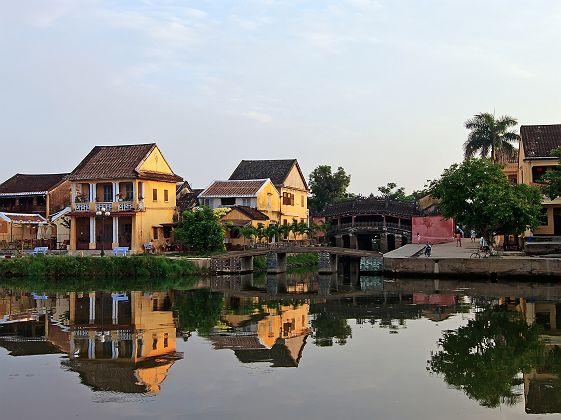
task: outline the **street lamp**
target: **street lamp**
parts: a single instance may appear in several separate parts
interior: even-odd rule
[[[102,226],[101,245],[101,254],[102,258],[105,254],[104,249],[105,227],[104,221],[105,217],[108,217],[112,214],[104,207],[102,207],[95,213],[97,217],[101,219]]]

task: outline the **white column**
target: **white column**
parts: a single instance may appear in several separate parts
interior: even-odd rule
[[[119,355],[118,341],[116,341],[112,340],[111,344],[112,350],[112,359],[117,359]]]
[[[92,324],[95,322],[95,292],[89,294],[89,323]]]
[[[95,337],[90,336],[89,338],[88,336],[88,359],[95,359]]]
[[[119,230],[118,223],[118,216],[114,216],[112,219],[113,223],[113,230],[112,241],[113,243],[117,243],[119,246],[118,241],[118,228]]]
[[[95,233],[95,227],[96,229],[95,223],[96,225],[95,217],[93,216],[91,217],[90,218],[90,243],[94,243],[96,242]]]
[[[118,302],[117,300],[113,300],[112,303],[112,320],[113,324],[118,324]]]
[[[138,200],[138,195],[136,189],[137,191],[137,181],[133,180],[132,185],[132,199],[134,200]]]
[[[90,202],[94,202],[96,197],[95,198],[96,194],[95,188],[96,190],[96,184],[94,183],[89,183],[89,200]]]
[[[113,197],[112,201],[115,202],[117,201],[118,187],[119,183],[118,182],[114,182],[112,183],[113,193]]]

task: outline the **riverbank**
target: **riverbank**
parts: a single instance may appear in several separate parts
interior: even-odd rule
[[[199,275],[210,274],[208,265],[194,259],[145,255],[126,257],[93,257],[46,255],[41,256],[14,258],[0,260],[0,278],[32,277],[37,278],[158,278],[158,279],[192,275]]]
[[[463,241],[461,248],[454,243],[436,244],[432,246],[431,257],[426,257],[421,253],[425,245],[419,244],[410,244],[384,255],[384,273],[389,276],[398,277],[440,276],[451,277],[475,277],[496,279],[503,278],[537,277],[552,278],[561,278],[561,258],[544,258],[510,254],[494,256],[485,258],[473,258],[472,253],[478,249],[478,242],[473,243],[468,239]]]

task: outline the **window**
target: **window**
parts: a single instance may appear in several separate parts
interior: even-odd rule
[[[153,238],[154,240],[158,240],[159,239],[158,234],[158,227],[154,227],[153,230]]]
[[[164,202],[169,202],[169,197],[168,190],[164,190]]]
[[[234,205],[236,204],[236,200],[237,199],[228,197],[229,198],[221,198],[221,205],[225,206],[229,206]]]
[[[283,205],[294,205],[294,194],[285,192],[283,194]]]
[[[548,167],[544,166],[536,166],[532,167],[532,182],[537,183],[541,183],[543,175],[545,174],[548,169]]]
[[[172,227],[170,226],[164,226],[163,229],[163,237],[166,239],[170,238],[172,233]]]
[[[144,184],[143,182],[139,182],[138,185],[138,199],[140,200],[144,199]]]
[[[158,340],[156,335],[153,335],[152,349],[155,350],[157,349],[157,346]]]
[[[267,196],[267,208],[270,209],[272,205],[272,194],[269,193]]]
[[[164,338],[163,347],[166,348],[168,347],[168,333],[164,333]]]
[[[154,202],[158,200],[158,193],[157,189],[153,189],[153,200]]]
[[[547,226],[548,224],[548,209],[544,207],[542,207],[540,211],[540,222],[542,226]]]
[[[103,187],[103,201],[105,202],[109,202],[113,201],[113,188],[112,184],[104,184]]]
[[[251,205],[251,199],[249,198],[243,198],[242,201],[242,205],[245,206],[250,207]]]
[[[305,198],[303,194],[301,197],[301,206],[304,207],[305,205]]]

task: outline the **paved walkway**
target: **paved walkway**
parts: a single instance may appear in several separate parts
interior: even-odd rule
[[[462,247],[456,246],[456,241],[440,244],[433,244],[432,247],[431,258],[470,258],[471,253],[479,247],[479,239],[477,238],[475,243],[471,242],[471,238],[462,238]],[[384,258],[410,258],[425,248],[425,244],[407,244],[397,249],[384,254]]]

